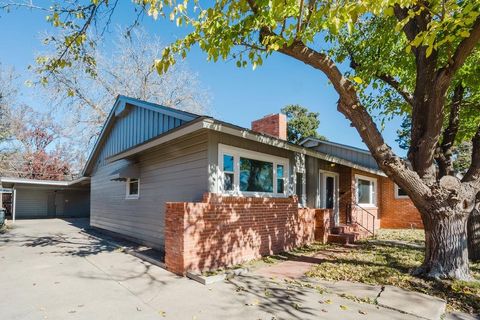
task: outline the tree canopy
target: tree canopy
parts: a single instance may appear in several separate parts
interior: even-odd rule
[[[319,114],[318,112],[311,112],[306,108],[299,105],[288,105],[281,109],[281,112],[285,114],[287,118],[288,122],[287,127],[287,137],[289,142],[295,143],[299,143],[305,139],[311,137],[320,139],[325,140],[325,137],[321,136],[317,131],[320,125]]]

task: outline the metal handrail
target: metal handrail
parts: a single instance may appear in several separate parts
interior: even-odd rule
[[[361,207],[358,203],[354,202],[347,204],[346,217],[346,224],[351,224],[354,222],[359,226],[364,229],[368,232],[375,236],[375,222],[376,218],[373,214]],[[352,205],[353,205],[361,210],[361,222],[358,222],[357,216],[356,214],[355,221],[353,221],[352,214]],[[364,214],[366,213],[367,214],[367,218],[366,227],[363,223],[364,219]],[[369,226],[370,216],[372,219],[372,227],[370,230]]]

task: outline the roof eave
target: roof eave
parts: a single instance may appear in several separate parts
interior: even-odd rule
[[[259,133],[211,118],[203,117],[186,124],[174,130],[140,145],[107,158],[109,163],[130,157],[134,155],[182,136],[200,130],[204,129],[221,132],[242,138],[266,144],[291,151],[300,153],[337,164],[342,165],[381,176],[387,176],[381,171],[359,165],[349,161],[294,144],[288,142],[283,140]]]

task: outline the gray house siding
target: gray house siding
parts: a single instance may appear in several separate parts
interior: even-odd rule
[[[370,154],[348,149],[348,148],[344,147],[331,145],[321,143],[316,147],[312,149],[327,154],[335,156],[372,169],[378,169],[378,166],[375,160]]]
[[[208,139],[206,133],[188,137],[183,137],[181,141],[172,141],[172,142],[139,155],[130,161],[137,163],[140,171],[140,194],[138,199],[126,199],[126,181],[110,181],[111,173],[129,163],[126,159],[98,167],[92,176],[91,185],[91,225],[103,229],[114,232],[161,250],[164,246],[164,215],[166,202],[189,201],[199,201],[207,190],[208,174]]]
[[[49,190],[36,189],[18,188],[16,198],[16,218],[45,218],[49,216],[48,204],[48,196]],[[50,216],[54,216],[53,215],[51,211]]]
[[[88,217],[90,212],[89,203],[90,193],[88,189],[82,188],[73,188],[69,189],[60,187],[50,186],[16,186],[16,218],[20,219],[25,218],[54,218],[77,217]]]
[[[157,136],[181,125],[186,122],[173,116],[164,114],[159,111],[155,111],[127,104],[126,111],[114,116],[112,127],[106,136],[99,155],[97,159],[97,165],[105,165],[105,159],[113,155],[123,151]]]
[[[88,217],[90,214],[90,189],[86,190],[66,190],[64,193],[64,199],[65,203],[64,208],[65,215],[69,217]]]
[[[320,202],[320,181],[319,172],[320,170],[332,172],[336,173],[340,173],[340,165],[333,165],[326,161],[312,157],[306,156],[307,188],[307,206],[313,208],[317,207]]]

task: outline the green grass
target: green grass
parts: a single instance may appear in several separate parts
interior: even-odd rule
[[[457,310],[470,313],[480,313],[480,281],[467,282],[461,281],[449,281],[445,280],[439,281],[420,278],[412,276],[411,271],[420,265],[424,256],[423,248],[418,246],[423,243],[423,230],[383,230],[377,235],[377,239],[382,241],[369,240],[361,242],[355,247],[345,247],[338,245],[315,245],[315,250],[323,252],[328,259],[324,262],[320,263],[307,273],[307,276],[333,281],[344,280],[379,285],[394,285],[409,290],[417,291],[445,299],[449,310]],[[480,264],[471,264],[473,278],[480,279]]]

